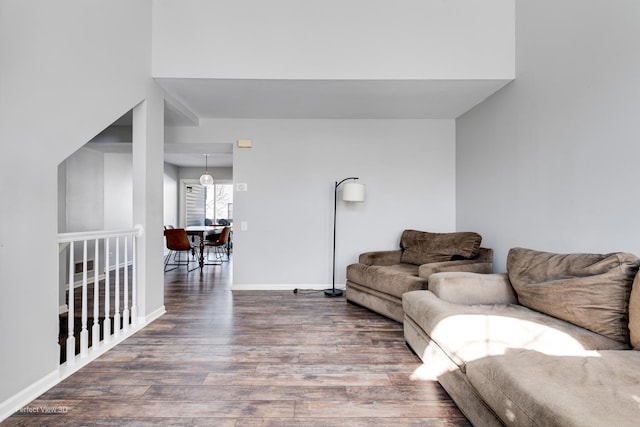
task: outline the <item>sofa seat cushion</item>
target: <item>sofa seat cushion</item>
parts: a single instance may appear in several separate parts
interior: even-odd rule
[[[427,279],[418,277],[418,266],[411,264],[399,264],[387,266],[366,265],[358,263],[347,266],[347,280],[368,287],[373,288],[382,293],[392,295],[399,298],[406,292],[427,288]]]
[[[509,279],[517,294],[519,304],[567,321],[608,337],[625,343],[629,343],[628,314],[628,302],[634,277],[640,265],[640,259],[634,255],[626,253],[596,254],[558,254],[513,247],[509,252],[507,259],[507,268]]]
[[[467,366],[467,378],[476,390],[506,425],[529,426],[580,426],[637,426],[640,418],[640,352],[634,350],[593,352],[582,357],[553,356],[526,350],[513,350],[502,356],[493,356],[470,362]]]
[[[504,305],[466,305],[450,303],[440,299],[430,291],[409,292],[403,296],[403,309],[406,315],[422,328],[431,339],[438,346],[464,371],[466,363],[491,355],[499,355],[512,348],[532,349],[543,353],[555,355],[573,355],[582,354],[585,350],[608,349],[629,349],[628,345],[595,333],[583,328],[516,304]]]
[[[402,233],[400,244],[402,251],[401,262],[419,265],[436,262],[449,261],[456,259],[469,259],[474,258],[478,255],[482,238],[478,233],[472,232],[434,233],[412,230],[406,230]]]

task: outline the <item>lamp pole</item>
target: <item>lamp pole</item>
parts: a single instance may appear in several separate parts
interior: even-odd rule
[[[336,247],[336,227],[337,205],[337,197],[338,187],[343,183],[348,180],[358,180],[358,177],[350,177],[342,180],[338,182],[338,181],[335,182],[334,193],[334,202],[333,225],[333,244],[332,285],[332,289],[325,289],[325,296],[335,297],[340,296],[343,294],[342,290],[335,290],[335,269]]]

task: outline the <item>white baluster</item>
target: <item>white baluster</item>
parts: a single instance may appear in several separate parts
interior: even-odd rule
[[[137,285],[136,270],[137,266],[136,259],[136,253],[137,239],[136,235],[132,235],[132,290],[131,294],[132,298],[132,306],[131,311],[132,321],[132,325],[137,325],[138,321],[137,294]]]
[[[99,239],[95,238],[94,263],[94,285],[93,290],[94,294],[93,303],[93,315],[92,338],[92,349],[95,350],[99,347],[100,343],[99,309],[99,295],[100,291],[99,280]]]
[[[74,242],[70,242],[69,271],[68,307],[68,335],[66,343],[66,363],[71,366],[75,364],[75,348],[74,325],[74,248]]]
[[[119,273],[120,269],[119,252],[119,237],[116,237],[116,242],[115,273],[115,284],[114,307],[114,336],[119,336],[120,334],[121,321],[120,314],[120,282]]]
[[[128,298],[128,284],[129,280],[128,263],[128,236],[124,236],[124,287],[123,286],[124,293],[123,321],[124,329],[126,333],[129,329],[129,325],[130,319],[129,315]]]
[[[88,352],[88,337],[87,322],[88,318],[87,311],[87,286],[88,282],[87,275],[87,260],[88,256],[87,251],[87,241],[86,238],[83,242],[83,264],[82,283],[81,306],[81,320],[80,343],[80,357],[86,357]]]
[[[104,343],[109,343],[111,339],[111,329],[110,306],[110,274],[109,251],[109,239],[107,236],[105,239],[104,246],[105,264],[104,268],[105,274],[105,301],[104,310],[103,333],[103,337]]]

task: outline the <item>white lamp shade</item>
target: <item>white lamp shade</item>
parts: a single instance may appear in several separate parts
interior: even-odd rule
[[[343,187],[343,193],[342,198],[344,201],[359,202],[363,202],[365,199],[365,185],[356,183],[346,183]]]
[[[212,176],[206,172],[200,177],[200,181],[201,185],[205,186],[209,186],[213,185],[214,181]]]

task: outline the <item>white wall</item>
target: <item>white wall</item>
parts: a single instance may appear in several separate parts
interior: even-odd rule
[[[640,203],[634,193],[638,179],[637,160],[640,155],[638,116],[640,109],[640,57],[638,51],[640,36],[640,2],[633,0],[600,1],[592,0],[519,0],[517,4],[517,79],[457,121],[457,227],[481,231],[486,242],[496,250],[494,269],[504,271],[508,248],[520,246],[555,252],[596,252],[629,251],[640,255],[640,224],[637,220]]]
[[[249,138],[254,142],[251,149],[234,149],[233,179],[235,184],[247,184],[248,192],[234,192],[234,286],[265,288],[292,288],[304,285],[326,285],[331,283],[331,275],[334,182],[355,175],[367,186],[366,202],[362,204],[346,204],[339,201],[336,276],[336,285],[344,284],[346,264],[356,261],[359,253],[370,250],[398,248],[400,233],[406,228],[436,231],[453,231],[455,227],[455,137],[453,120],[215,120],[202,120],[201,128],[171,128],[171,140],[200,140],[192,134],[197,131],[211,140],[235,143],[236,139]],[[241,231],[241,222],[247,222],[248,231]]]
[[[129,229],[133,227],[133,207],[132,154],[118,153],[106,153],[104,156],[104,208],[105,214],[104,229],[109,230],[114,230]]]
[[[304,0],[249,0],[232,2],[219,0],[155,0],[153,12],[153,76],[160,77],[260,78],[359,79],[457,79],[512,78],[513,67],[514,0],[487,0],[479,1],[457,0]]]
[[[163,192],[163,225],[174,225],[178,224],[178,167],[165,162],[164,167]]]
[[[57,233],[58,164],[112,122],[141,101],[158,90],[150,79],[151,1],[86,2],[81,0],[42,1],[34,0],[27,2],[0,2],[0,55],[3,65],[0,69],[0,195],[0,284],[3,294],[0,304],[0,418],[35,390],[55,380],[59,361],[58,332],[58,256]],[[157,189],[152,185],[147,186],[149,210],[162,210],[161,177]],[[161,236],[158,232],[158,252],[156,264],[161,279]],[[33,257],[34,242],[37,242],[38,257]],[[162,295],[162,285],[155,292]],[[162,139],[154,138],[162,147]]]
[[[132,153],[104,153],[84,146],[70,156],[64,163],[66,167],[66,187],[64,191],[65,198],[61,201],[65,204],[66,223],[65,230],[69,232],[104,230],[114,230],[132,228]]]
[[[64,201],[66,205],[66,232],[77,232],[104,229],[105,217],[105,162],[103,153],[82,147],[66,159],[66,188]]]

